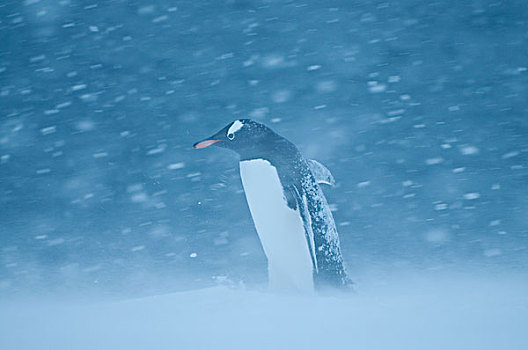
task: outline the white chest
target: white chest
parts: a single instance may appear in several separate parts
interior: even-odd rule
[[[309,292],[313,290],[313,268],[302,219],[298,209],[294,210],[288,207],[284,195],[282,186],[276,168],[269,162],[262,159],[240,161],[240,171],[247,201],[257,232],[268,260],[268,272],[270,288],[281,290],[289,290]]]

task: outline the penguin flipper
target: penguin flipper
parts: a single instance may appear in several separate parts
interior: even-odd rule
[[[317,183],[321,183],[326,184],[331,186],[335,186],[335,180],[332,174],[331,173],[325,166],[318,162],[314,160],[308,158],[307,163]]]
[[[293,210],[297,210],[298,204],[298,192],[294,185],[290,185],[283,188],[284,198],[286,202],[288,207]]]
[[[292,190],[291,192],[295,194],[296,202],[299,209],[299,213],[301,216],[303,223],[305,232],[305,236],[310,254],[314,271],[318,274],[318,266],[316,253],[315,248],[315,240],[313,231],[312,226],[311,217],[309,213],[307,198],[305,194],[301,194],[299,190],[295,185],[291,185]]]

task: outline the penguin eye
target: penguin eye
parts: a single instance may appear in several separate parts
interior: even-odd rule
[[[235,137],[234,133],[229,133],[227,136],[229,140],[233,140]]]

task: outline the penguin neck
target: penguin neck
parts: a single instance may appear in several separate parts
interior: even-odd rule
[[[296,158],[299,153],[296,147],[289,141],[277,135],[270,135],[264,140],[260,140],[254,143],[248,142],[234,150],[240,155],[240,160],[244,161],[262,159],[266,160],[275,165],[280,163],[284,160],[292,160]]]

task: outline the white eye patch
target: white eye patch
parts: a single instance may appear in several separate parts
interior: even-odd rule
[[[232,135],[241,129],[244,125],[240,120],[236,120],[230,127],[227,132],[227,135],[233,134]]]

